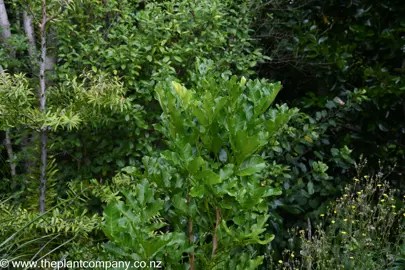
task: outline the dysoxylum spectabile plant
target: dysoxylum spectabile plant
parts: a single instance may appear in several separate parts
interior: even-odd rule
[[[264,80],[248,80],[224,74],[220,77],[203,76],[189,89],[175,80],[160,82],[155,89],[156,98],[162,108],[161,123],[154,127],[166,136],[169,149],[161,153],[160,158],[143,157],[143,169],[128,167],[123,170],[132,180],[135,186],[123,193],[126,200],[116,200],[109,203],[104,212],[103,230],[111,241],[105,247],[118,258],[145,260],[162,260],[166,269],[255,269],[262,264],[264,257],[255,255],[252,248],[255,245],[265,245],[272,241],[275,236],[267,232],[266,224],[269,209],[270,197],[282,194],[281,190],[267,185],[257,174],[267,165],[259,152],[275,134],[279,132],[292,116],[297,113],[297,109],[288,109],[285,105],[269,108],[281,88],[280,83],[270,83]]]

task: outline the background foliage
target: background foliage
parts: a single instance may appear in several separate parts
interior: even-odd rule
[[[295,228],[318,231],[316,227],[331,204],[345,192],[344,187],[358,176],[354,164],[363,153],[369,159],[364,171],[371,175],[379,175],[381,166],[394,168],[385,180],[395,189],[403,189],[405,133],[404,95],[405,9],[401,0],[374,1],[300,0],[291,1],[209,0],[153,1],[55,0],[39,1],[1,0],[0,5],[7,14],[1,12],[0,61],[0,139],[4,142],[0,149],[0,233],[1,258],[35,260],[41,258],[162,260],[167,269],[271,269],[285,255],[284,248],[292,249],[288,230]],[[47,130],[46,212],[38,213],[43,146],[40,139],[41,130]],[[42,40],[46,41],[46,114],[38,107],[40,82]],[[386,240],[394,245],[391,262],[400,270],[403,254],[398,247],[403,243]],[[44,40],[40,26],[44,2],[49,20]],[[295,254],[302,260],[299,248],[317,248],[297,243]],[[331,250],[336,250],[345,243],[330,240]],[[30,16],[33,36],[26,30]],[[392,230],[401,229],[393,222]],[[396,204],[398,214],[403,204]],[[371,202],[378,197],[373,192]]]

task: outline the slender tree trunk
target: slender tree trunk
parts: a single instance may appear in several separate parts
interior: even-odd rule
[[[10,136],[10,131],[8,128],[5,133],[5,138],[4,142],[6,150],[10,160],[11,177],[12,176],[13,178],[16,174],[16,165],[14,161],[15,157],[12,147],[12,144]]]
[[[7,42],[11,35],[10,24],[8,18],[7,12],[5,7],[4,0],[0,0],[0,42],[3,42],[5,45],[6,47],[7,43]],[[3,68],[0,64],[0,72],[3,72]]]
[[[28,48],[29,56],[32,58],[30,59],[35,59],[36,51],[35,32],[33,24],[33,19],[31,15],[29,15],[25,10],[23,13],[23,18],[24,30],[28,40]]]
[[[0,32],[1,38],[4,42],[8,40],[10,38],[11,34],[10,25],[6,9],[4,2],[4,0],[0,0],[0,26],[1,30]]]
[[[32,73],[35,74],[37,69],[36,70],[37,64],[36,66],[37,60],[37,52],[35,36],[35,29],[33,23],[33,16],[26,11],[23,11],[23,21],[24,29],[28,42],[28,50],[29,56],[31,60],[32,66],[31,64]],[[28,149],[31,147],[34,140],[35,134],[31,134],[31,139],[29,139],[30,135],[29,133],[23,136],[22,145],[24,149]],[[31,171],[32,162],[30,161],[30,157],[29,155],[25,157],[24,165],[25,171],[28,175]]]
[[[41,154],[41,158],[40,179],[40,190],[39,207],[39,211],[41,212],[45,212],[46,198],[46,187],[47,181],[46,176],[47,156],[47,145],[48,135],[46,130],[41,130],[40,134],[41,148],[40,146]]]
[[[39,92],[40,110],[42,114],[46,114],[46,80],[45,76],[46,62],[46,25],[47,21],[46,6],[46,0],[42,0],[42,21],[40,25],[41,52],[39,76],[40,84]],[[39,212],[45,212],[46,198],[46,187],[47,181],[46,177],[47,157],[47,142],[48,140],[47,127],[43,127],[40,131],[40,141],[41,145],[40,149],[41,153],[40,176],[40,187]]]
[[[6,8],[4,2],[4,0],[0,0],[0,41],[4,43],[4,47],[8,49],[8,54],[11,58],[15,56],[15,50],[11,47],[9,46],[8,41],[11,36],[11,30],[9,21]]]

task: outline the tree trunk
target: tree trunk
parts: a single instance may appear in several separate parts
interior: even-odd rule
[[[14,57],[15,55],[15,50],[11,47],[9,46],[8,41],[11,36],[11,30],[9,21],[6,8],[4,2],[4,0],[0,0],[0,41],[4,42],[4,47],[7,48],[8,52],[7,52],[10,57]]]
[[[10,136],[10,131],[8,128],[5,133],[5,138],[4,143],[10,162],[10,170],[12,178],[14,178],[16,175],[16,171],[15,156],[13,151],[12,144]],[[11,187],[14,188],[16,184],[15,181],[15,179],[13,179]]]
[[[47,145],[48,135],[46,130],[41,130],[40,135],[41,146],[40,148],[41,154],[41,158],[40,179],[40,190],[39,207],[39,211],[41,212],[45,212],[46,198],[46,187],[47,181],[46,177],[47,157]]]
[[[46,0],[42,0],[42,21],[40,25],[41,52],[39,76],[40,84],[39,92],[40,110],[42,114],[46,114],[46,80],[45,76],[46,64],[46,26],[47,21],[46,8]],[[48,141],[47,127],[43,127],[40,131],[40,141],[41,145],[40,149],[41,153],[40,176],[40,187],[39,212],[45,212],[46,198],[46,187],[47,181],[46,177],[47,157],[47,139]]]
[[[35,36],[35,29],[33,23],[33,16],[26,11],[23,11],[23,21],[24,29],[28,42],[28,51],[31,62],[31,69],[33,74],[35,74],[37,69],[36,70],[37,64],[37,52]],[[22,141],[22,145],[25,150],[31,147],[34,140],[35,134],[31,134],[31,139],[29,139],[29,134],[25,134]],[[25,158],[24,165],[25,173],[30,174],[31,170],[32,163],[29,156]]]
[[[1,39],[5,42],[9,39],[11,35],[10,24],[8,18],[7,12],[5,7],[4,0],[0,0],[0,35]]]
[[[31,15],[29,15],[25,10],[23,13],[24,30],[26,34],[28,41],[28,49],[29,55],[32,60],[35,59],[36,51],[35,32],[33,24],[33,19]]]

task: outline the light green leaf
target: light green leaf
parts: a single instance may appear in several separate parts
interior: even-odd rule
[[[187,169],[190,174],[193,175],[198,171],[204,166],[206,162],[205,163],[204,159],[200,156],[194,159],[190,162],[189,163]]]
[[[205,181],[202,183],[209,185],[214,185],[219,183],[223,181],[222,180],[221,177],[217,174],[210,170],[204,170],[201,174],[197,176],[199,180],[200,179],[202,179]]]
[[[111,203],[106,206],[103,213],[104,219],[104,223],[102,227],[102,229],[107,236],[111,239],[113,239],[118,236],[120,231],[119,229],[118,222],[121,215],[115,203]]]
[[[246,176],[251,175],[260,171],[266,167],[266,163],[265,162],[261,157],[257,156],[253,156],[248,160],[243,163],[240,168],[237,174],[239,176]]]
[[[193,186],[190,190],[190,196],[195,197],[201,197],[199,198],[203,197],[203,196],[206,192],[205,187],[203,185],[199,185],[197,186]]]
[[[219,175],[222,180],[224,180],[228,178],[233,174],[234,166],[233,164],[227,164],[227,165],[223,167],[220,171]]]

